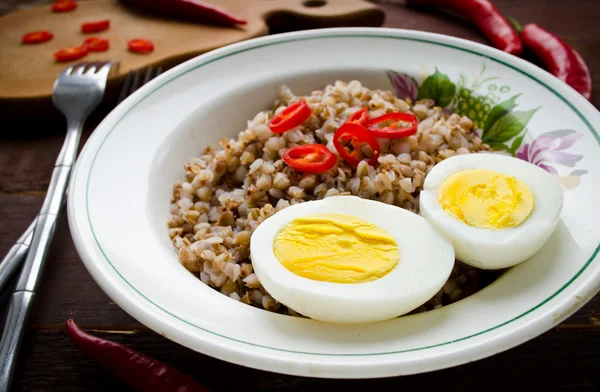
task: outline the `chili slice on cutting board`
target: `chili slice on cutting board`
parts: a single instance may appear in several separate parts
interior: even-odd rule
[[[109,49],[109,43],[108,39],[103,38],[99,37],[89,37],[91,38],[87,38],[84,42],[84,46],[86,46],[87,47],[89,51],[97,52],[101,52],[105,51]]]
[[[380,148],[379,143],[375,136],[364,127],[358,124],[345,122],[335,133],[333,140],[334,145],[339,154],[346,162],[352,166],[357,166],[359,162],[363,159],[362,154],[362,145],[367,144],[372,151],[372,155],[368,162],[372,167],[376,163],[379,156]]]
[[[39,31],[27,33],[28,34],[23,35],[22,39],[22,43],[27,44],[33,44],[45,42],[50,40],[53,38],[53,34],[49,31]]]
[[[282,133],[300,125],[309,118],[312,113],[312,111],[305,100],[300,100],[285,109],[281,112],[277,114],[269,121],[268,126],[273,133]]]
[[[398,139],[413,135],[417,132],[418,120],[413,114],[404,112],[398,112],[394,113],[388,113],[372,119],[367,122],[366,126],[373,135],[380,138],[394,139]]]
[[[292,147],[285,151],[282,158],[289,166],[300,172],[309,173],[319,173],[326,172],[333,168],[337,161],[337,157],[325,146],[321,144],[306,144]]]
[[[153,43],[149,40],[143,39],[133,39],[129,41],[128,42],[128,47],[130,51],[138,53],[149,53],[153,51],[154,47]]]
[[[81,32],[84,33],[91,33],[98,32],[106,30],[110,27],[110,22],[107,18],[106,20],[92,21],[86,22],[81,25]]]
[[[52,7],[52,11],[55,12],[59,13],[64,12],[69,12],[74,10],[77,8],[77,4],[75,1],[69,0],[58,0],[53,3]]]
[[[89,49],[85,46],[78,46],[80,47],[75,47],[62,49],[54,53],[54,57],[57,61],[62,62],[70,61],[78,59],[84,57],[89,53]]]

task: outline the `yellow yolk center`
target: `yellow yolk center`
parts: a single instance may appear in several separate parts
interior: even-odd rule
[[[384,230],[373,224],[352,216],[341,214],[316,214],[298,218],[287,224],[277,235],[274,242],[274,255],[282,265],[295,274],[309,279],[337,283],[361,283],[375,280],[382,277],[395,268],[399,261],[399,249],[394,239]]]
[[[487,229],[500,229],[516,227],[529,217],[534,207],[534,197],[529,187],[515,177],[505,175],[494,171],[477,169],[479,170],[466,170],[455,173],[446,179],[439,193],[439,202],[444,210],[470,226]]]

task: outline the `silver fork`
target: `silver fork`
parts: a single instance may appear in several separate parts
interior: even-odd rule
[[[104,94],[107,78],[113,63],[84,63],[70,67],[61,73],[54,84],[53,95],[53,103],[63,113],[67,120],[67,131],[64,143],[58,156],[44,203],[37,217],[30,246],[17,283],[10,300],[0,344],[0,392],[9,392],[18,351],[26,328],[26,324],[45,262],[46,257],[54,232],[57,217],[61,210],[72,167],[75,159],[83,125],[87,117],[100,103]]]
[[[46,249],[39,249],[41,262],[37,263],[30,263],[31,253],[26,261],[26,265],[23,269],[9,305],[3,333],[0,343],[0,392],[8,391],[15,365],[17,353],[24,330],[30,306],[33,300],[36,285],[43,265]],[[13,246],[0,265],[0,293],[20,267],[38,230],[35,223],[47,204],[54,206],[63,204],[55,201],[59,196],[51,196],[54,181],[54,173],[42,210]],[[162,73],[162,68],[158,67],[155,72],[152,67],[148,67],[142,79],[143,70],[139,69],[134,72],[130,71],[126,77],[118,99],[118,104],[142,86]],[[61,76],[73,77],[73,72],[80,77],[87,77],[91,69],[89,64],[82,64],[78,66],[70,67],[60,75],[55,84],[55,95],[63,89],[56,89],[61,82]],[[67,150],[76,154],[80,134],[70,139],[68,134],[58,159],[55,171],[60,166],[59,162],[68,143],[75,143],[74,147]],[[49,236],[39,237],[43,240],[37,242],[38,246],[48,248],[55,222],[52,222],[52,228]],[[109,70],[101,65],[96,65],[97,72],[92,76],[101,78],[104,74],[108,75]],[[81,123],[75,128],[79,134],[84,120],[97,104],[94,104],[87,113],[81,116]],[[62,110],[55,98],[55,103],[63,112],[67,118],[70,126],[69,112]],[[101,93],[100,100],[103,94],[106,79],[103,79]],[[74,93],[73,84],[69,82],[69,92]],[[110,67],[112,63],[107,63],[105,67]],[[64,195],[67,183],[61,194]],[[74,155],[70,163],[74,163]],[[68,180],[68,174],[64,178]],[[33,246],[31,252],[35,251]]]
[[[0,294],[4,291],[13,277],[19,270],[30,246],[32,239],[36,220],[34,220],[10,249],[3,260],[0,264]],[[145,73],[140,69],[134,72],[129,71],[123,83],[117,103],[121,102],[139,88],[162,73],[161,66],[155,69],[151,66],[147,68]]]
[[[162,67],[157,67],[155,73],[152,66],[149,66],[146,71],[142,81],[142,70],[138,69],[135,73],[130,70],[126,77],[118,99],[118,103],[122,102],[126,97],[130,95],[134,92],[140,87],[144,85],[154,78],[158,77],[162,72]]]

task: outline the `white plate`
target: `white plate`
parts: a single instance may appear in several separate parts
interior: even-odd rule
[[[243,42],[202,55],[170,70],[136,92],[109,114],[89,139],[79,159],[70,186],[68,210],[70,226],[78,250],[88,270],[105,292],[123,309],[156,332],[191,349],[244,366],[296,375],[337,378],[360,378],[402,375],[449,367],[492,355],[539,335],[575,312],[600,289],[600,264],[597,255],[600,238],[600,214],[597,207],[600,178],[599,112],[576,92],[536,66],[486,46],[441,35],[392,29],[346,28],[283,34]],[[559,226],[547,245],[535,256],[507,272],[503,277],[473,296],[437,310],[369,325],[335,325],[270,313],[237,302],[207,287],[180,265],[166,231],[172,184],[183,177],[183,164],[224,135],[235,136],[256,113],[270,107],[279,84],[287,83],[296,94],[306,94],[338,79],[360,79],[366,87],[391,89],[394,80],[399,95],[415,95],[415,81],[421,94],[451,90],[448,83],[454,84],[460,95],[448,104],[450,109],[469,112],[484,123],[486,110],[519,93],[513,115],[523,119],[527,111],[539,108],[527,123],[525,138],[516,154],[557,173],[565,189],[565,203]],[[384,71],[389,69],[411,75],[416,80]],[[444,84],[442,90],[431,89],[434,82]],[[479,104],[469,98],[482,95]],[[510,147],[515,140],[500,140]],[[437,69],[439,74],[424,82]],[[464,90],[456,87],[462,79]]]

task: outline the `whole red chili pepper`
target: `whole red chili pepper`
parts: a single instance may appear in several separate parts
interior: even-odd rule
[[[538,57],[548,69],[548,71],[580,93],[584,97],[589,100],[591,98],[592,86],[591,74],[584,60],[576,50],[558,37],[536,24],[529,24],[521,29],[517,22],[512,22],[516,29],[520,32],[521,38],[526,47]]]
[[[123,0],[140,8],[159,13],[162,15],[169,15],[211,23],[220,24],[230,26],[238,25],[247,23],[247,21],[234,15],[219,7],[200,0]]]
[[[144,392],[211,392],[207,388],[197,383],[189,376],[182,373],[175,369],[115,342],[102,339],[86,333],[80,329],[72,319],[68,319],[66,325],[68,336],[77,348],[85,354],[109,370],[126,383],[137,391]]]
[[[523,45],[518,35],[511,27],[508,22],[491,2],[487,0],[406,0],[407,5],[430,7],[446,11],[452,12],[469,20],[477,26],[492,43],[497,48],[508,53],[518,56],[522,53]]]

